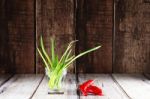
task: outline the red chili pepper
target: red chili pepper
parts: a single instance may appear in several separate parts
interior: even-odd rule
[[[87,88],[95,81],[93,80],[89,80],[85,82],[81,85],[79,87],[81,91],[84,96],[87,96]]]
[[[93,94],[102,96],[102,90],[96,86],[90,85],[92,86],[87,87],[86,92],[91,93]]]

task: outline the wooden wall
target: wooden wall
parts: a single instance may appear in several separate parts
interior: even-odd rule
[[[59,49],[56,49],[60,56],[66,47],[68,43],[74,39],[75,39],[74,32],[74,1],[72,0],[61,0],[61,3],[60,0],[37,0],[36,5],[36,39],[38,44],[40,42],[38,42],[41,35],[43,36],[45,44],[45,46],[49,52],[50,46],[50,37],[55,37],[56,42],[58,42],[56,46]],[[36,72],[43,72],[43,63],[41,60],[41,56],[40,58],[37,51],[36,62]],[[72,72],[73,71],[73,67],[71,67]]]
[[[34,35],[34,0],[1,0],[0,3],[0,46],[0,72],[5,73],[9,72],[16,73],[33,73],[34,71]]]
[[[97,51],[91,53],[77,60],[77,69],[79,72],[104,73],[111,73],[112,71],[112,42],[113,18],[113,0],[77,0],[77,4],[76,27],[76,36],[79,41],[77,44],[77,53],[79,53],[83,51],[93,47],[97,45],[102,45],[102,48]]]
[[[115,50],[114,57],[115,58],[114,65],[114,72],[121,72],[134,73],[132,72],[139,73],[146,72],[150,73],[150,0],[117,0],[115,3],[116,10],[115,11],[115,36],[114,41],[115,45],[114,46]]]
[[[84,0],[0,0],[0,73],[40,73],[44,71],[43,66],[41,59],[36,51],[36,47],[38,46],[40,36],[42,35],[44,39],[45,46],[49,52],[50,48],[49,39],[51,37],[55,37],[57,42],[58,42],[57,47],[58,47],[57,51],[60,56],[68,42],[74,39],[78,39],[79,41],[73,50],[76,54],[100,44],[102,48],[77,60],[76,65],[77,72],[88,73],[113,73],[111,72],[120,73],[144,73],[142,72],[150,73],[150,7],[150,0]],[[72,73],[74,69],[72,65],[70,70]]]

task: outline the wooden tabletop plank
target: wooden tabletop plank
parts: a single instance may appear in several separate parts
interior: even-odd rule
[[[0,86],[6,82],[11,76],[12,75],[0,75]]]
[[[74,74],[69,74],[66,76],[65,83],[65,93],[63,94],[48,94],[48,80],[46,76],[44,78],[42,82],[37,90],[33,96],[33,98],[31,99],[76,99],[78,98],[77,93],[76,83],[75,76]]]
[[[23,74],[21,75],[16,75],[13,77],[3,85],[0,88],[0,99],[29,99],[32,95],[38,86],[40,82],[41,81],[43,76],[41,75],[24,74]]]
[[[116,80],[124,90],[131,98],[132,99],[150,99],[150,80],[146,79],[143,75],[137,74],[115,74],[113,75]]]
[[[101,88],[102,88],[104,96],[82,96],[81,94],[80,98],[83,99],[129,99],[124,93],[118,85],[117,85],[109,74],[79,74],[79,84],[80,84],[87,80],[92,79],[96,79],[96,81],[94,83],[95,85]]]

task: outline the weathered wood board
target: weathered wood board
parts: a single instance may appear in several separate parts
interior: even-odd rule
[[[47,77],[43,75],[22,74],[20,75],[14,75],[14,76],[10,78],[10,75],[0,75],[0,99],[26,99],[42,99],[40,98],[49,99],[96,99],[150,99],[150,93],[149,95],[150,85],[150,79],[145,78],[143,75],[137,74],[112,74],[114,75],[106,74],[79,74],[78,77],[79,78],[78,80],[79,82],[77,84],[74,74],[68,74],[66,77],[64,88],[65,90],[65,94],[48,94],[48,81]],[[96,96],[92,95],[84,96],[79,93],[77,95],[77,89],[78,85],[89,79],[96,79],[95,83],[94,84],[102,88],[104,96]]]
[[[114,66],[113,68],[114,72],[133,73],[141,73],[143,72],[150,73],[150,2],[145,2],[150,0],[116,0],[115,3],[115,27],[114,46]]]
[[[79,74],[79,84],[83,83],[85,81],[90,79],[94,79],[96,80],[94,84],[99,87],[102,88],[104,96],[82,96],[80,93],[80,99],[129,99],[127,96],[114,81],[110,75],[108,74]]]
[[[116,80],[128,95],[131,99],[150,99],[150,93],[149,95],[150,87],[150,80],[146,79],[143,75],[137,74],[120,74],[122,75],[118,74],[115,74],[113,75]]]
[[[8,41],[7,38],[8,40],[7,25],[7,20],[6,22],[7,18],[6,11],[5,6],[6,8],[5,1],[7,0],[0,0],[0,73],[7,73],[5,72],[11,70],[11,65],[8,65],[7,61],[11,62],[9,57],[8,56],[9,52],[8,51],[8,47],[7,49],[8,45]]]
[[[39,86],[39,87],[33,96],[32,99],[61,99],[59,98],[64,99],[78,99],[77,93],[76,82],[75,76],[73,73],[72,75],[70,74],[66,76],[66,78],[64,87],[65,93],[63,94],[48,94],[48,80],[46,76],[44,78],[42,81],[42,82]]]
[[[0,99],[30,99],[36,89],[40,83],[40,82],[42,79],[43,75],[32,75],[27,74],[25,75],[16,75],[0,87]]]
[[[112,22],[113,16],[113,0],[77,0],[76,17],[76,37],[79,41],[78,43],[77,41],[76,52],[76,53],[80,53],[86,50],[96,46],[98,45],[102,45],[102,49],[101,47],[98,51],[96,51],[84,56],[81,58],[77,60],[77,71],[87,73],[85,72],[92,73],[112,72],[112,36],[113,20]]]
[[[34,73],[34,35],[34,0],[1,0],[0,3],[0,45],[1,45],[0,50],[0,68],[2,67],[3,70],[0,70],[0,72],[5,73],[9,72],[14,73]]]
[[[60,0],[37,0],[36,5],[36,34],[37,46],[39,46],[39,44],[40,36],[42,35],[44,39],[45,47],[47,50],[48,51],[50,52],[50,38],[56,38],[56,44],[57,42],[56,48],[56,52],[60,55],[62,55],[62,53],[64,50],[66,46],[71,40],[75,39],[74,36],[74,1],[72,0],[64,0],[66,1]],[[43,72],[44,68],[43,70],[42,62],[43,63],[37,52],[36,61],[37,68],[36,66],[36,72]],[[73,71],[73,66],[72,69]]]
[[[83,57],[77,60],[77,71],[85,73],[87,72],[91,73],[110,73],[114,72],[125,73],[150,73],[150,8],[150,4],[149,0],[115,0],[117,1],[109,0],[67,0],[63,1],[57,0],[0,0],[0,66],[0,73],[32,73],[36,72],[39,73],[44,72],[43,63],[36,50],[39,45],[39,39],[41,35],[43,35],[45,46],[48,52],[50,52],[50,37],[56,37],[57,46],[56,50],[60,56],[65,48],[68,42],[74,39],[78,39],[79,41],[74,49],[76,54],[96,46],[98,45],[102,45],[102,48]],[[74,70],[73,65],[70,70],[72,71]],[[114,16],[114,22],[113,19],[113,14]]]

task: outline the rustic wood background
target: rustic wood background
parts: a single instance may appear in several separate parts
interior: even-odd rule
[[[112,38],[113,20],[113,0],[77,0],[76,23],[76,38],[80,40],[78,41],[76,49],[77,53],[79,53],[83,51],[93,47],[97,45],[102,45],[102,48],[79,59],[78,58],[77,65],[77,71],[82,72],[86,72],[103,73],[107,72],[111,73],[112,71]]]
[[[45,46],[49,52],[50,46],[50,37],[52,37],[52,36],[56,38],[56,42],[58,42],[56,46],[59,49],[56,49],[60,56],[61,55],[63,54],[59,51],[61,50],[63,52],[66,46],[66,44],[70,42],[71,40],[75,39],[74,26],[74,1],[72,0],[62,0],[60,3],[60,0],[35,0],[37,1],[36,4],[36,40],[39,41],[40,36],[42,35],[44,37],[45,45]],[[43,72],[43,69],[41,57],[40,58],[37,51],[36,58],[36,72]],[[73,67],[71,67],[71,70],[73,70]],[[40,42],[36,42],[38,43]]]
[[[41,59],[36,51],[36,47],[38,46],[39,37],[42,35],[44,38],[45,45],[48,51],[50,46],[50,37],[55,37],[57,42],[58,42],[57,47],[58,47],[57,52],[61,55],[60,49],[63,51],[67,43],[68,42],[74,39],[78,39],[79,41],[76,45],[74,49],[74,53],[76,54],[100,44],[102,48],[77,60],[76,65],[72,66],[70,70],[72,72],[76,71],[82,73],[114,73],[150,73],[150,7],[150,0],[0,0],[0,73],[40,73],[44,71]]]
[[[133,73],[133,72],[137,73],[148,72],[150,73],[150,0],[119,0],[115,2],[116,11],[115,9],[115,28],[114,49],[115,47],[114,54],[114,72],[122,72]]]
[[[34,0],[0,0],[0,72],[5,73],[9,72],[16,73],[33,73],[35,64],[34,63],[34,41],[35,32],[34,29]]]

